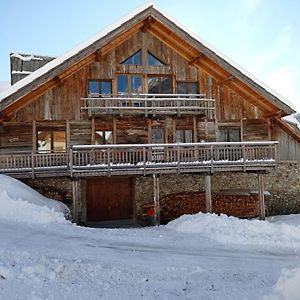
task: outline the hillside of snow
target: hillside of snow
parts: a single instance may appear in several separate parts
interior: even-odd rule
[[[100,229],[79,227],[64,219],[63,213],[28,199],[38,197],[13,179],[9,185],[1,184],[0,203],[0,299],[174,299],[299,299],[300,289],[300,215],[282,216],[270,218],[266,221],[250,220],[241,220],[231,217],[208,214],[185,215],[165,226],[130,229]]]

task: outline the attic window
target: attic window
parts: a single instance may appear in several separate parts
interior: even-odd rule
[[[124,65],[141,65],[141,50],[140,50],[125,60],[120,64]]]
[[[162,66],[165,64],[156,57],[148,51],[147,56],[147,61],[148,65],[153,66]]]

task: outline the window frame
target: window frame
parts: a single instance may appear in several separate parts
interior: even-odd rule
[[[168,74],[148,74],[147,77],[147,92],[150,94],[173,94],[173,76]],[[158,93],[154,93],[149,91],[149,80],[152,78],[160,78],[159,92]],[[162,82],[161,78],[164,78],[162,77],[168,78],[170,79],[171,87],[169,92],[165,93],[162,92]]]
[[[59,130],[43,129],[39,129],[41,130],[37,130],[36,145],[37,154],[38,153],[51,153],[66,152],[67,148],[67,139],[66,130]],[[39,144],[40,139],[39,138],[40,134],[49,134],[50,138],[50,149],[41,150]],[[59,149],[55,148],[55,142],[57,142],[56,138],[55,140],[55,134],[58,133],[64,133],[64,145],[63,149]]]
[[[219,142],[241,142],[242,139],[241,134],[241,128],[236,126],[222,126],[218,128],[219,132],[219,136],[218,138]],[[230,131],[233,130],[238,131],[238,141],[234,141],[230,140],[230,136],[231,138]],[[225,141],[222,141],[221,138],[221,131],[225,131],[226,135],[226,137]]]
[[[176,81],[176,92],[179,94],[199,94],[199,82],[197,81],[185,81],[180,80]],[[188,86],[185,87],[185,92],[183,93],[179,93],[178,89],[178,85],[180,84],[187,84],[185,85],[191,84],[195,84],[196,86],[196,92],[190,93],[188,89]]]
[[[125,95],[136,94],[143,93],[143,75],[141,74],[116,74],[116,80],[117,94],[120,95],[124,94]],[[119,82],[118,78],[121,76],[127,77],[127,83],[128,91],[126,92],[119,92]],[[133,89],[133,83],[132,79],[135,77],[139,77],[140,79],[140,84],[141,82],[140,88],[140,92],[132,91]]]
[[[92,97],[94,96],[98,96],[103,94],[102,92],[102,88],[101,83],[105,82],[110,83],[110,93],[108,94],[104,94],[107,95],[111,95],[112,93],[112,79],[89,79],[88,82],[88,95]],[[93,82],[97,82],[98,84],[98,92],[92,93],[90,91],[90,83]]]

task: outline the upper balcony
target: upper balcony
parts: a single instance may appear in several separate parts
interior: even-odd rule
[[[156,115],[178,115],[176,116],[185,115],[205,115],[209,118],[214,118],[215,110],[215,100],[206,98],[205,94],[144,94],[116,95],[92,94],[85,98],[81,98],[81,110],[87,112],[89,116],[95,116],[111,114],[123,116],[124,115],[143,115],[147,117],[149,115],[155,116]]]

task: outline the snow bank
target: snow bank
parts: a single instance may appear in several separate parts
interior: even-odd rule
[[[185,215],[173,221],[166,225],[167,228],[180,232],[189,233],[197,233],[199,236],[214,240],[221,243],[229,245],[242,246],[247,245],[247,247],[259,248],[265,250],[279,249],[290,250],[297,252],[300,252],[300,225],[293,222],[292,224],[280,222],[276,223],[272,218],[272,223],[267,221],[251,220],[244,220],[233,217],[229,217],[225,215],[218,216],[213,214],[206,214],[200,213],[193,215]]]
[[[31,188],[19,181],[13,178],[4,175],[0,175],[0,219],[2,219],[20,222],[45,224],[48,223],[65,223],[67,222],[64,216],[68,214],[69,210],[64,204],[54,200],[46,198]]]
[[[264,300],[297,300],[299,299],[300,291],[300,269],[296,268],[291,270],[283,269],[281,274],[276,284],[273,288],[273,290],[271,294],[267,296],[264,297]]]

